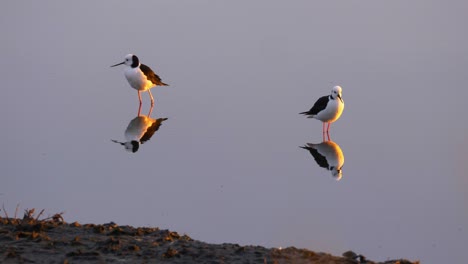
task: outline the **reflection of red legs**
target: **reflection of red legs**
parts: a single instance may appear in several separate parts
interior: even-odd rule
[[[142,104],[142,100],[140,91],[138,89],[138,93],[140,108]]]
[[[147,116],[150,117],[152,113],[154,106],[151,106],[150,108]],[[137,116],[141,116],[141,112],[142,106],[140,103],[138,110],[138,112]]]
[[[148,117],[151,117],[151,112],[152,114],[153,108],[155,106],[151,105],[148,115]]]
[[[150,96],[151,101],[151,105],[153,108],[154,104],[154,100],[152,95],[150,89],[148,89],[148,92]]]
[[[138,109],[138,113],[137,116],[140,116],[142,105],[140,104]]]

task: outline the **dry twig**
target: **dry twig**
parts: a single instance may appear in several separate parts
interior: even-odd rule
[[[6,217],[7,223],[8,225],[10,223],[8,215],[6,210],[5,209],[4,204],[2,204],[2,208]]]
[[[44,210],[43,208],[37,216],[35,220],[36,221],[38,221],[39,217],[43,214]]]
[[[64,222],[64,220],[62,216],[62,214],[65,212],[61,212],[61,213],[56,214],[52,216],[52,220],[55,222]]]
[[[17,217],[17,213],[19,209],[20,204],[18,203],[15,210],[14,219],[18,218]]]
[[[65,222],[62,216],[65,212],[59,212],[61,213],[57,213],[50,217],[48,217],[44,219],[40,220],[42,221],[46,221],[51,220],[55,222]]]
[[[34,208],[32,209],[26,209],[24,213],[23,220],[28,220],[33,219],[33,217],[35,209]]]

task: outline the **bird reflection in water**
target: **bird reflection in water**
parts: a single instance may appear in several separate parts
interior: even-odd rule
[[[329,136],[328,139],[318,144],[308,143],[307,142],[305,146],[301,146],[301,148],[308,150],[315,160],[319,166],[325,168],[331,172],[333,178],[338,181],[342,178],[342,169],[344,162],[344,156],[340,146],[336,143],[330,140]]]
[[[141,115],[141,104],[138,110],[138,116],[131,120],[126,129],[124,134],[126,142],[121,142],[116,140],[112,140],[112,142],[117,143],[123,146],[128,151],[134,153],[139,150],[140,145],[151,139],[154,134],[160,127],[163,121],[167,120],[167,118],[161,118],[155,119],[151,118],[153,107],[150,108],[148,115]]]

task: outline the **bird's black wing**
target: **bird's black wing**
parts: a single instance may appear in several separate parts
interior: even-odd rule
[[[323,96],[318,99],[313,106],[309,111],[300,113],[300,114],[311,115],[315,115],[319,113],[321,111],[325,109],[327,105],[329,100],[328,96]]]
[[[153,84],[161,86],[168,86],[168,84],[163,83],[160,77],[151,70],[151,68],[143,64],[140,64],[140,68],[142,72],[146,75],[148,80],[152,82]]]
[[[310,153],[314,158],[314,159],[320,167],[329,169],[329,165],[327,160],[325,156],[321,155],[315,148],[307,146],[303,146],[305,147],[300,147],[309,151]]]
[[[140,141],[142,144],[149,140],[160,127],[163,121],[167,120],[167,118],[160,118],[155,120],[150,127],[149,127],[141,138]]]

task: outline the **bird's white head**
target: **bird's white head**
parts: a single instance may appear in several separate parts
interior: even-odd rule
[[[137,56],[132,54],[128,54],[127,56],[126,54],[124,61],[120,63],[110,66],[113,67],[124,64],[133,68],[135,68],[139,66],[139,60]]]
[[[336,181],[337,181],[341,180],[342,176],[342,169],[340,168],[335,167],[331,167],[330,170],[333,177]]]
[[[138,151],[140,144],[138,141],[132,140],[134,141],[120,142],[116,140],[111,140],[112,142],[117,143],[123,146],[125,146],[124,147],[126,151],[134,153]]]
[[[339,86],[334,86],[332,90],[331,97],[332,95],[333,99],[339,98],[343,103],[342,96],[342,88]]]

